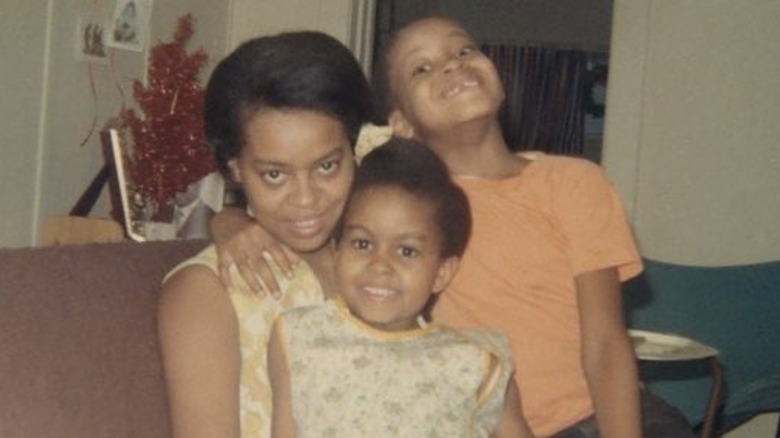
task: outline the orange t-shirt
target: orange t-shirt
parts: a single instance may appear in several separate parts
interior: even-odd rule
[[[479,327],[502,332],[509,338],[517,371],[515,379],[519,386],[525,416],[535,434],[543,436],[556,432],[592,414],[593,408],[580,357],[580,331],[574,277],[581,273],[611,267],[617,268],[621,281],[637,275],[643,268],[619,197],[598,166],[585,160],[558,156],[538,155],[520,175],[502,180],[492,180],[462,177],[455,180],[467,193],[471,205],[473,220],[472,236],[455,279],[439,299],[433,311],[433,318],[436,322],[457,327]]]

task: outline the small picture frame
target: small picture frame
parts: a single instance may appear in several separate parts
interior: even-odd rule
[[[78,19],[76,40],[77,54],[77,58],[81,61],[98,64],[105,65],[109,64],[108,48],[106,44],[106,27],[104,22],[91,16],[80,16]]]
[[[144,50],[148,32],[152,6],[152,0],[117,0],[108,31],[107,40],[107,44],[112,47],[119,49],[135,51],[139,52]]]

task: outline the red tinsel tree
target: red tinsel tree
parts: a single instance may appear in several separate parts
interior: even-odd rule
[[[198,75],[208,58],[202,48],[188,55],[186,45],[194,32],[194,18],[188,14],[180,18],[171,43],[159,43],[151,49],[146,86],[136,79],[133,85],[133,93],[144,118],[139,118],[133,109],[125,110],[122,117],[129,127],[132,134],[134,146],[129,161],[129,174],[139,193],[159,207],[171,201],[175,194],[186,190],[189,185],[218,169],[206,141],[203,130],[204,93]]]

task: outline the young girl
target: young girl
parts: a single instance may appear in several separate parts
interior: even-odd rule
[[[456,271],[470,231],[469,205],[462,191],[451,182],[445,166],[432,152],[417,143],[395,139],[366,157],[358,171],[336,240],[338,245],[336,267],[340,297],[321,306],[301,307],[286,311],[276,321],[269,345],[269,367],[274,400],[273,437],[371,436],[522,437],[532,436],[521,416],[516,389],[511,382],[512,365],[508,346],[502,336],[481,330],[456,331],[426,324],[422,313],[432,295],[444,289]]]
[[[240,46],[216,67],[206,89],[205,130],[221,168],[242,185],[255,221],[301,258],[288,277],[280,278],[280,293],[276,299],[252,293],[246,283],[237,277],[228,288],[219,281],[215,248],[211,247],[176,268],[164,281],[159,310],[159,334],[174,437],[266,437],[270,435],[271,396],[266,364],[267,343],[273,320],[282,310],[297,306],[319,303],[333,291],[334,259],[331,236],[345,204],[354,173],[352,149],[361,125],[369,119],[371,108],[369,86],[357,61],[345,46],[323,33],[298,32],[254,39]],[[260,259],[260,249],[249,255]]]
[[[623,320],[620,282],[640,273],[642,267],[621,202],[600,168],[586,160],[537,154],[513,155],[502,136],[497,116],[504,99],[504,91],[492,61],[480,53],[471,35],[455,22],[438,17],[415,21],[396,33],[381,57],[375,93],[386,102],[385,110],[395,135],[420,140],[440,156],[470,200],[473,218],[472,237],[457,274],[433,308],[434,322],[457,327],[480,327],[508,335],[517,371],[515,378],[521,393],[524,415],[537,436],[576,437],[693,437],[684,417],[657,398],[643,392],[641,409],[636,362]],[[241,247],[229,243],[224,251],[241,254]],[[243,232],[231,241],[249,241]],[[256,226],[248,234],[261,233]]]

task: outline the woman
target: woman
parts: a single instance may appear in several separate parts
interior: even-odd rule
[[[266,349],[272,321],[283,309],[320,302],[333,291],[333,249],[330,235],[341,215],[354,174],[353,148],[361,125],[371,116],[370,89],[357,61],[346,47],[328,35],[316,32],[297,32],[259,38],[246,42],[218,64],[206,88],[205,131],[221,169],[243,186],[250,211],[263,228],[300,258],[284,277],[274,266],[280,291],[275,298],[253,293],[237,274],[227,286],[220,282],[216,253],[213,246],[174,269],[164,281],[159,311],[159,331],[174,437],[265,437],[270,435],[271,396],[266,366]],[[261,250],[250,254],[262,258]]]

